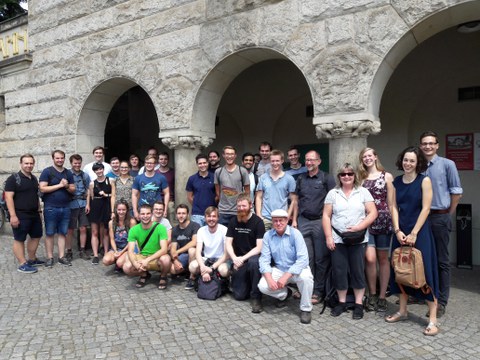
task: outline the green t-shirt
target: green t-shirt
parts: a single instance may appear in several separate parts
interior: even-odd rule
[[[161,249],[160,242],[162,240],[168,240],[167,230],[164,225],[159,224],[155,229],[150,238],[147,244],[143,248],[140,255],[148,256],[152,255]],[[128,237],[128,242],[137,242],[139,246],[142,246],[150,231],[155,222],[153,222],[151,227],[147,229],[143,229],[141,223],[136,225],[129,230]]]

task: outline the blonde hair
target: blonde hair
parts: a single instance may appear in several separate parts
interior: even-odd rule
[[[358,175],[358,179],[361,184],[368,176],[368,171],[363,163],[363,158],[364,154],[368,151],[372,151],[372,152],[377,158],[375,161],[375,165],[377,170],[381,171],[385,171],[385,169],[381,163],[375,149],[369,147],[365,147],[359,154],[359,160]]]

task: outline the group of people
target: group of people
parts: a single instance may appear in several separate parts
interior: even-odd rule
[[[115,271],[138,277],[135,287],[145,287],[153,271],[160,271],[159,290],[167,289],[169,273],[172,277],[186,276],[186,289],[193,289],[197,278],[209,281],[214,272],[229,280],[233,297],[238,300],[251,299],[252,313],[263,311],[262,293],[277,298],[276,306],[283,307],[290,296],[300,300],[300,322],[310,324],[313,305],[321,303],[326,295],[327,274],[331,272],[339,302],[331,311],[331,316],[339,316],[347,310],[346,299],[348,288],[353,289],[355,300],[352,317],[359,320],[363,317],[365,292],[368,285],[368,310],[387,311],[386,291],[400,295],[400,310],[384,318],[391,323],[407,319],[408,295],[427,300],[429,321],[424,335],[435,335],[438,331],[436,318],[444,314],[449,294],[449,262],[448,245],[451,217],[463,192],[454,162],[437,155],[439,137],[431,131],[420,136],[420,147],[409,147],[399,154],[396,165],[404,174],[395,178],[383,168],[374,149],[366,148],[359,154],[359,165],[346,163],[337,171],[336,178],[320,169],[321,156],[313,149],[305,154],[305,165],[301,165],[299,150],[292,146],[287,153],[290,167],[284,168],[284,153],[264,141],[259,147],[259,159],[252,153],[243,153],[241,166],[236,164],[237,153],[233,146],[224,146],[222,154],[225,164],[220,166],[220,154],[215,151],[195,157],[198,171],[188,178],[185,190],[189,204],[174,204],[174,170],[168,166],[168,153],[156,154],[156,149],[150,149],[142,169],[137,155],[132,155],[127,162],[112,157],[110,164],[103,162],[104,148],[96,147],[93,152],[95,161],[82,168],[82,157],[76,153],[70,157],[71,171],[64,168],[65,154],[59,150],[52,152],[53,165],[43,170],[38,181],[33,174],[34,158],[29,153],[20,158],[20,171],[7,179],[5,191],[14,237],[13,250],[23,272],[36,272],[36,266],[44,264],[35,254],[42,234],[41,207],[37,192],[39,188],[43,203],[46,238],[47,267],[53,267],[53,235],[58,234],[58,263],[71,267],[73,230],[79,228],[79,257],[89,258],[86,252],[86,225],[91,225],[92,264],[99,264],[100,242],[104,250],[103,264],[115,266]],[[414,246],[422,251],[428,288],[427,294],[407,288],[403,290],[397,286],[390,268],[389,257],[394,248],[407,245]],[[24,245],[28,236],[26,259]]]

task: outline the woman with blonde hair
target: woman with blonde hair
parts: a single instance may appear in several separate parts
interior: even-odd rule
[[[367,309],[371,311],[387,311],[386,292],[390,275],[390,268],[389,257],[392,235],[392,221],[389,209],[393,206],[394,199],[393,176],[385,170],[381,163],[375,150],[368,147],[359,152],[359,179],[363,187],[369,190],[373,198],[378,214],[378,218],[368,227],[369,239],[366,254],[366,269],[367,283],[369,290],[369,297]],[[379,270],[378,272],[380,288],[377,294],[377,258],[379,265]]]

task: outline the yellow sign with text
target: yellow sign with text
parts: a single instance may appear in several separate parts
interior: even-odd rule
[[[2,56],[4,60],[12,56],[16,56],[22,53],[28,53],[28,35],[26,30],[24,31],[17,31],[5,36],[0,37],[0,49]]]

